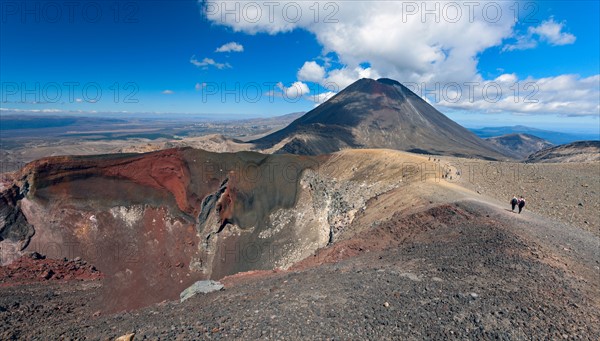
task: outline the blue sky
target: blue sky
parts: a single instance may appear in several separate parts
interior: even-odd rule
[[[479,64],[483,73],[489,72],[493,75],[497,75],[496,68],[501,68],[509,72],[514,72],[523,77],[530,76],[539,78],[562,74],[579,74],[583,76],[591,76],[599,74],[600,62],[600,45],[599,1],[543,1],[529,2],[525,1],[524,4],[535,3],[537,9],[528,10],[522,9],[524,18],[516,26],[517,30],[525,31],[528,26],[535,25],[542,21],[552,17],[558,22],[565,22],[566,31],[577,37],[575,43],[561,46],[555,46],[548,44],[540,44],[535,48],[507,53],[501,53],[503,45],[490,49],[483,53]],[[523,22],[531,18],[531,23]],[[530,13],[536,13],[530,18]]]
[[[3,1],[0,36],[1,107],[3,111],[42,112],[79,111],[84,113],[103,112],[143,112],[207,114],[217,118],[233,115],[246,116],[270,116],[309,110],[356,79],[363,77],[388,77],[417,86],[439,110],[466,126],[527,124],[539,128],[580,131],[598,131],[600,66],[599,1],[521,1],[517,12],[514,2],[478,2],[468,19],[468,8],[463,6],[459,21],[448,3],[438,2],[437,21],[435,15],[422,15],[436,6],[436,2],[429,2],[429,8],[421,8],[422,2],[319,2],[275,2],[272,19],[264,2],[258,2],[261,17],[256,16],[256,8],[246,2],[179,1],[113,2],[82,1],[68,2]],[[504,94],[495,102],[482,95],[482,89],[490,85]],[[472,99],[465,95],[470,83],[476,83]],[[447,101],[454,98],[457,83],[462,94],[459,101]],[[226,14],[224,5],[239,12]],[[302,15],[293,17],[299,7]],[[494,17],[497,8],[503,13]]]

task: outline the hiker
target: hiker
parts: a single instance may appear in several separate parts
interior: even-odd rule
[[[525,201],[523,197],[521,196],[518,201],[518,206],[519,210],[518,213],[520,214],[522,210],[525,205]]]
[[[511,209],[512,212],[514,212],[515,208],[516,207],[518,203],[518,199],[517,199],[516,195],[514,196],[513,197],[510,202],[512,208]]]

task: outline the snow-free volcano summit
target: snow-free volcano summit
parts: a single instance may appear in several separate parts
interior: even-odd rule
[[[286,128],[254,141],[258,148],[271,148],[281,153],[304,154],[311,155],[331,153],[348,148],[385,148],[426,154],[484,158],[485,159],[507,159],[506,155],[494,146],[483,140],[447,117],[409,89],[397,81],[384,78],[376,80],[366,78],[358,80],[324,103],[294,121]]]

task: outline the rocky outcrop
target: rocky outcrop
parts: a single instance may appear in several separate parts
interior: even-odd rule
[[[600,141],[580,141],[557,146],[550,148],[544,149],[532,154],[527,158],[526,162],[545,163],[583,162],[589,162],[600,161]]]
[[[21,253],[29,244],[31,238],[35,232],[34,227],[29,223],[21,210],[19,201],[26,195],[28,187],[26,183],[22,188],[14,184],[0,193],[0,265],[4,265],[19,257]]]
[[[183,302],[197,294],[202,293],[207,293],[220,290],[224,287],[220,282],[209,280],[204,281],[197,281],[191,286],[182,291],[180,295],[180,302]]]
[[[334,241],[346,238],[358,217],[363,216],[368,203],[403,184],[404,165],[397,163],[390,169],[385,161],[398,156],[390,151],[364,151],[358,154],[347,152],[329,156],[267,155],[252,152],[226,153],[220,154],[187,148],[167,150],[145,154],[47,158],[28,165],[17,174],[11,188],[6,186],[2,194],[11,201],[6,227],[5,231],[19,231],[14,239],[22,243],[30,239],[19,251],[35,251],[55,259],[80,257],[95,265],[105,276],[106,304],[119,309],[142,306],[163,300],[177,298],[181,291],[200,280],[217,280],[231,274],[254,270],[286,269]],[[370,217],[360,226],[370,226]],[[3,248],[7,243],[6,239],[0,243]],[[35,232],[32,236],[29,227]]]
[[[14,244],[16,249],[11,254],[12,260],[25,251],[36,251],[56,259],[81,257],[96,265],[107,277],[106,289],[113,292],[111,298],[119,308],[140,306],[167,298],[175,298],[182,290],[198,280],[215,279],[242,271],[285,267],[327,244],[330,223],[334,220],[329,212],[335,204],[340,213],[346,208],[340,199],[323,199],[324,189],[305,187],[304,173],[318,174],[320,165],[327,161],[327,157],[305,157],[286,155],[266,155],[250,152],[219,154],[185,148],[142,154],[46,158],[29,164],[16,174],[13,183],[1,191],[2,240],[0,244],[3,251]],[[307,202],[303,217],[288,223],[281,220]],[[325,205],[324,200],[333,203]]]

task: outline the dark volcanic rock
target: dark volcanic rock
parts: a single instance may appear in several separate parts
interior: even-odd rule
[[[13,185],[8,189],[0,193],[0,241],[4,241],[5,246],[10,243],[14,246],[12,251],[5,250],[0,253],[0,264],[3,264],[18,256],[16,252],[20,251],[27,247],[31,238],[35,232],[34,228],[27,220],[20,208],[19,200],[23,199],[25,192],[20,187]],[[27,188],[28,184],[23,187]]]
[[[286,142],[277,152],[311,155],[331,153],[347,148],[384,148],[440,155],[449,155],[490,159],[504,159],[508,157],[502,151],[482,140],[469,131],[448,118],[400,83],[389,79],[374,80],[370,79],[362,79],[349,86],[332,98],[293,122],[286,128],[254,141],[257,147],[266,149],[271,148],[281,142]]]

